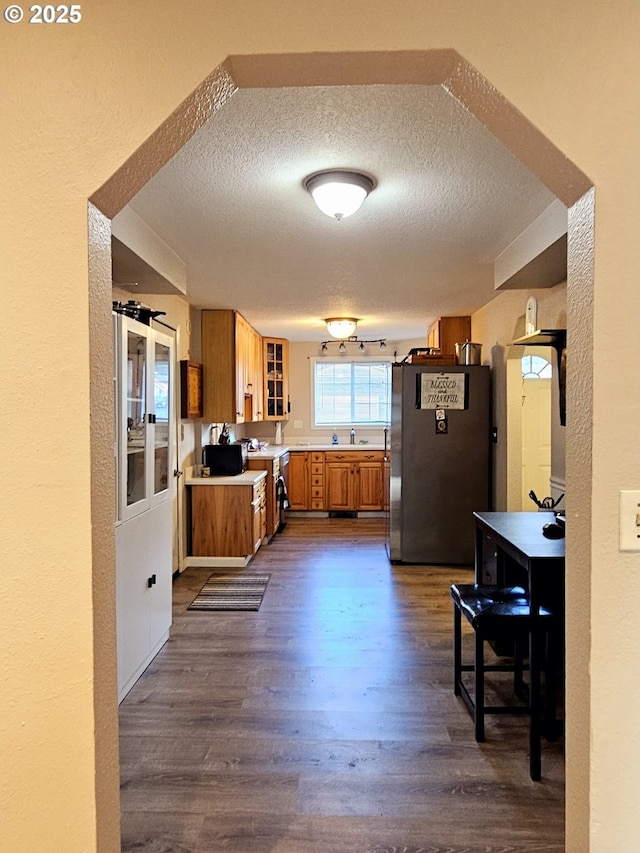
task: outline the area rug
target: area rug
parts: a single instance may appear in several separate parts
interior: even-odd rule
[[[238,575],[222,572],[215,572],[209,578],[200,592],[189,606],[188,610],[211,611],[258,611],[260,607],[270,576],[269,574],[256,574]]]

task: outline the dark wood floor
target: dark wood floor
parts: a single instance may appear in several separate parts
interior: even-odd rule
[[[564,850],[564,788],[562,742],[543,743],[543,782],[534,784],[528,776],[526,720],[520,717],[490,717],[485,744],[475,744],[470,715],[452,691],[451,608],[448,589],[452,581],[472,578],[469,569],[390,565],[385,553],[383,521],[379,519],[293,519],[243,572],[265,570],[272,575],[259,613],[205,613],[185,610],[211,571],[188,569],[174,584],[174,624],[170,640],[121,705],[122,850],[167,853],[521,853]]]

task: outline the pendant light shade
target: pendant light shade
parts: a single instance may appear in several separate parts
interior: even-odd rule
[[[333,337],[337,339],[343,340],[354,335],[356,330],[358,320],[354,318],[327,318],[325,321],[328,333]]]
[[[328,216],[340,220],[353,214],[358,210],[367,196],[373,189],[375,184],[372,178],[362,173],[343,170],[323,171],[315,173],[307,177],[304,182],[305,187],[311,195],[319,209]]]

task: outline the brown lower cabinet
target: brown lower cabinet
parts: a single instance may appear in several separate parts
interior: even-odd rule
[[[278,530],[280,525],[280,515],[279,510],[277,482],[281,473],[284,474],[282,467],[283,463],[280,457],[272,458],[257,458],[250,455],[248,461],[248,470],[266,470],[267,474],[265,490],[266,490],[266,531],[264,537],[268,542]]]
[[[310,489],[310,479],[311,475],[310,466],[310,453],[305,451],[301,452],[290,452],[289,469],[288,496],[289,510],[305,510],[310,509],[311,498]]]
[[[360,511],[382,510],[385,504],[384,469],[384,455],[382,451],[324,451],[290,452],[288,495],[291,510]]]
[[[324,453],[325,509],[329,511],[352,510],[381,510],[383,506],[383,451],[332,451]]]
[[[252,485],[213,485],[191,486],[191,514],[192,528],[191,551],[193,556],[237,557],[253,555],[257,551],[266,535],[266,477]]]

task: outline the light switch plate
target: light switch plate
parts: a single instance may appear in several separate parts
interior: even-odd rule
[[[620,490],[620,517],[619,521],[620,535],[620,542],[619,547],[620,551],[640,551],[640,490]]]
[[[294,420],[293,425],[294,429],[302,429],[302,421],[300,420]]]

